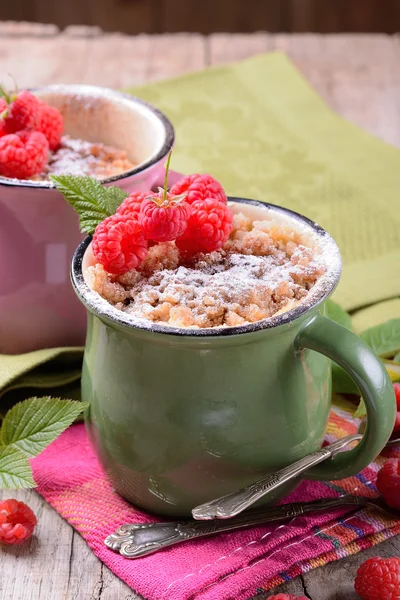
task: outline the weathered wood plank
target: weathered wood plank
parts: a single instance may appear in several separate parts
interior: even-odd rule
[[[0,21],[0,37],[9,36],[13,37],[16,36],[20,37],[23,36],[34,36],[39,37],[51,35],[52,36],[59,34],[60,32],[59,28],[55,25],[51,24],[45,24],[22,21]]]
[[[266,33],[259,32],[251,35],[243,34],[214,34],[209,37],[209,58],[210,64],[214,65],[223,64],[245,59],[260,53],[266,52],[271,49],[271,42],[274,37]]]
[[[400,146],[400,72],[398,68],[400,61],[400,45],[398,36],[378,35],[337,35],[333,36],[315,35],[279,35],[270,37],[270,46],[287,53],[313,86],[332,108],[344,117],[389,143]]]
[[[84,73],[78,82],[114,88],[121,88],[143,84],[148,80],[149,60],[151,41],[151,36],[128,36],[121,34],[110,34],[96,37],[88,40],[87,50],[88,54]]]
[[[35,533],[30,542],[20,547],[10,547],[0,546],[0,600],[135,600],[139,598],[129,587],[113,575],[111,571],[101,563],[89,548],[84,540],[35,492],[30,490],[14,492],[0,491],[0,499],[14,497],[27,503],[37,515],[38,523]]]
[[[147,81],[154,81],[176,76],[201,69],[206,66],[206,44],[204,36],[197,34],[191,34],[179,33],[181,34],[154,36],[151,37],[150,52],[148,58],[148,64]]]
[[[85,38],[72,38],[60,34],[59,36],[35,37],[0,37],[0,68],[3,84],[6,79],[6,75],[10,73],[17,82],[20,88],[27,87],[33,87],[50,83],[66,83],[81,82],[88,68],[88,48],[89,40]]]

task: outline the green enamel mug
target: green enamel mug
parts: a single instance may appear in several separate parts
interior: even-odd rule
[[[383,366],[364,342],[348,330],[324,316],[325,302],[337,285],[341,271],[341,259],[337,245],[323,229],[303,216],[276,206],[244,199],[229,198],[233,212],[243,212],[253,219],[279,219],[305,235],[322,249],[327,268],[304,300],[290,310],[258,322],[239,326],[201,329],[171,327],[138,319],[115,308],[87,286],[84,269],[94,261],[89,236],[80,244],[73,258],[72,279],[76,293],[88,310],[88,326],[82,380],[82,399],[90,403],[85,419],[90,440],[111,483],[121,496],[139,507],[157,514],[169,516],[189,516],[192,507],[234,491],[305,456],[322,446],[331,403],[331,360],[344,368],[358,387],[366,403],[369,424],[359,445],[313,468],[303,476],[309,479],[330,480],[351,476],[362,470],[378,455],[390,436],[395,418],[395,403],[393,387]],[[291,490],[287,485],[267,500],[275,502]]]

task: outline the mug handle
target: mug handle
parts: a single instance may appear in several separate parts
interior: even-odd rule
[[[304,477],[308,479],[325,480],[342,479],[353,475],[361,471],[378,456],[392,433],[395,419],[396,407],[393,385],[384,366],[366,343],[349,330],[326,317],[319,315],[306,324],[296,337],[295,344],[297,350],[310,349],[325,355],[337,363],[347,372],[358,388],[365,402],[367,413],[367,425],[365,433],[362,439],[354,449],[336,454],[333,458],[314,467],[305,473]]]

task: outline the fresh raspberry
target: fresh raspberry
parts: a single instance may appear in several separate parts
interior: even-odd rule
[[[4,118],[1,116],[7,108],[7,105],[6,100],[2,97],[0,97],[0,137],[6,135]]]
[[[36,517],[32,510],[24,503],[13,499],[9,499],[4,501],[0,502],[0,543],[11,544],[20,544],[30,538],[37,523]]]
[[[27,129],[35,129],[38,123],[40,108],[40,102],[30,91],[21,91],[16,96],[12,96],[8,105],[7,114],[4,119],[5,123],[5,129],[6,133],[15,133]]]
[[[34,131],[24,131],[16,134],[10,134],[0,137],[0,175],[11,178],[23,179],[27,179],[43,171],[48,159],[48,143],[45,137],[42,133]]]
[[[276,595],[268,597],[266,600],[310,600],[303,596],[299,597],[291,594],[285,594],[281,593]]]
[[[64,128],[63,118],[60,112],[55,107],[49,106],[43,102],[40,102],[39,115],[36,130],[44,134],[48,142],[50,150],[54,151],[59,148]]]
[[[400,596],[400,558],[396,557],[384,559],[380,557],[374,557],[365,561],[358,569],[354,587],[358,595],[364,600],[399,600]]]
[[[142,202],[146,199],[150,192],[133,192],[127,197],[125,199],[118,208],[116,212],[119,214],[129,216],[135,216],[138,218]]]
[[[228,206],[211,197],[204,200],[198,200],[193,202],[191,206],[192,210],[185,233],[181,237],[176,240],[176,244],[182,252],[192,255],[201,252],[210,252],[221,248],[228,238],[232,230],[233,215]]]
[[[388,506],[395,508],[400,510],[400,459],[388,459],[378,473],[376,484],[378,489]]]
[[[400,432],[400,411],[398,410],[396,414],[396,418],[394,427],[393,432],[394,433],[396,434]]]
[[[160,188],[159,193],[149,194],[141,205],[139,219],[145,233],[147,239],[158,242],[165,242],[172,241],[183,235],[187,227],[188,221],[191,211],[191,207],[185,200],[186,194],[176,196]]]
[[[198,200],[204,200],[211,197],[225,204],[227,203],[227,198],[224,189],[220,183],[208,174],[198,175],[200,174],[193,174],[184,177],[171,187],[171,193],[175,195],[187,194],[186,201],[190,204]]]
[[[102,264],[106,271],[113,274],[122,274],[130,270],[138,267],[147,254],[147,243],[141,226],[135,218],[118,214],[114,214],[103,221],[97,226],[93,236],[92,248],[93,254],[97,261]]]
[[[397,410],[400,411],[400,383],[395,383],[393,384],[396,400],[397,406]]]

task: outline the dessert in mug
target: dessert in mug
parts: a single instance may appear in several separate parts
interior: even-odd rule
[[[135,166],[129,159],[126,152],[115,147],[71,137],[63,134],[64,129],[63,118],[59,110],[46,104],[29,91],[21,91],[10,95],[0,87],[0,176],[24,180],[28,179],[39,181],[49,180],[51,174],[61,174],[86,175],[101,179],[120,174],[131,169]]]
[[[326,270],[326,265],[320,248],[306,234],[295,229],[293,224],[275,217],[271,219],[267,211],[265,219],[255,219],[243,212],[243,204],[228,203],[223,187],[209,175],[192,175],[183,178],[168,191],[166,187],[157,193],[135,193],[127,197],[113,214],[97,225],[92,242],[93,262],[85,271],[85,277],[91,289],[116,308],[130,315],[140,322],[154,323],[183,328],[203,328],[236,326],[255,322],[289,310],[306,299],[309,292]]]

